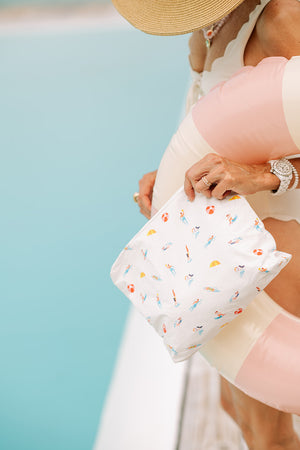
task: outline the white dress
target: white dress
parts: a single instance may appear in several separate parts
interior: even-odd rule
[[[247,447],[241,436],[239,429],[220,407],[218,391],[219,387],[218,374],[197,353],[190,361],[189,372],[182,423],[181,435],[179,450],[195,450],[201,448],[208,450],[226,449],[235,450],[246,449]],[[261,0],[260,4],[256,6],[249,16],[249,20],[242,26],[235,39],[228,44],[223,56],[213,62],[211,70],[200,73],[192,71],[193,82],[187,97],[187,113],[200,97],[207,94],[214,86],[220,82],[228,80],[233,74],[244,66],[244,51],[258,19],[264,8],[271,0]],[[183,183],[186,170],[205,155],[195,153],[184,154],[182,149],[178,148],[176,153],[172,147],[168,147],[162,159],[158,172],[153,194],[153,213],[160,209],[168,199]],[[296,219],[300,224],[300,189],[277,196],[273,196],[267,191],[251,195],[247,199],[260,218],[273,217],[283,220]],[[294,423],[299,436],[300,430],[299,418],[294,417]]]

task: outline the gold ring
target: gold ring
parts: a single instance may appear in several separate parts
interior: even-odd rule
[[[205,185],[209,188],[212,184],[212,183],[207,180],[206,176],[203,176],[201,179]]]
[[[136,191],[133,195],[133,199],[135,203],[138,203],[139,195],[138,191],[137,193]]]

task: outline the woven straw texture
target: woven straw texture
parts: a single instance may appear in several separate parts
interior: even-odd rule
[[[162,35],[171,35],[184,34],[211,25],[228,14],[243,2],[243,0],[112,0],[117,10],[135,27],[149,34]]]

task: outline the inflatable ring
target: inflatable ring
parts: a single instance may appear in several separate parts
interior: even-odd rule
[[[244,67],[227,81],[218,85],[207,95],[199,100],[184,120],[173,137],[164,155],[159,168],[153,194],[153,212],[158,211],[183,183],[186,170],[208,153],[214,152],[235,161],[251,164],[264,162],[269,160],[300,153],[300,89],[298,81],[300,72],[300,57],[295,57],[290,60],[280,57],[265,58],[257,67]],[[261,292],[247,308],[245,312],[234,320],[215,337],[201,348],[200,353],[228,380],[250,396],[277,409],[300,415],[300,354],[299,350],[300,338],[300,319],[287,312],[271,299],[265,292]],[[265,202],[277,201],[269,192],[262,192],[246,198],[260,216],[264,215]],[[261,204],[256,203],[257,198]]]

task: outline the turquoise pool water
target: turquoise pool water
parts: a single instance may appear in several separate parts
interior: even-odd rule
[[[0,37],[1,70],[0,75],[1,96],[0,109],[1,132],[0,197],[1,212],[0,231],[0,288],[1,292],[0,341],[1,368],[0,377],[0,448],[6,450],[87,450],[92,448],[103,404],[113,369],[128,307],[127,301],[113,286],[109,277],[110,266],[124,244],[144,222],[132,200],[132,194],[137,188],[137,181],[144,172],[156,168],[162,153],[176,127],[188,77],[187,37],[163,38],[147,36],[137,31],[124,29],[120,31],[76,31],[67,33],[19,34]]]

